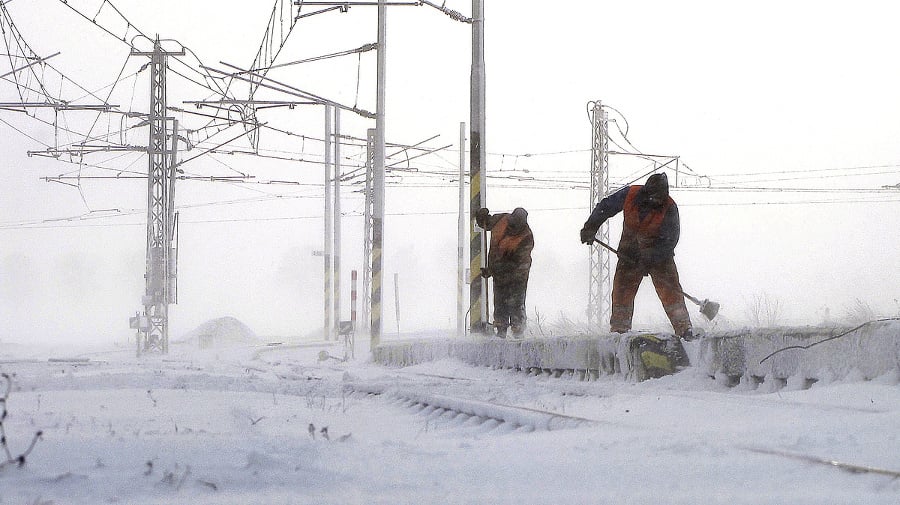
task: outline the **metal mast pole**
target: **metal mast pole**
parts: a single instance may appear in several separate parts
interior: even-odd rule
[[[178,131],[179,125],[177,120],[173,120],[173,125],[171,138],[171,142],[168,184],[168,208],[167,212],[169,229],[168,233],[169,245],[167,263],[168,267],[167,274],[167,300],[169,304],[177,304],[177,250],[178,246],[177,225],[178,215],[175,211],[175,204],[174,199],[175,191],[176,169],[178,165],[177,156]],[[166,339],[163,352],[168,354],[168,339]]]
[[[149,159],[148,176],[145,293],[142,299],[144,314],[133,323],[138,331],[137,352],[168,352],[168,306],[172,299],[170,273],[172,269],[172,236],[174,232],[174,186],[171,179],[172,162],[174,158],[167,145],[166,106],[166,59],[168,55],[184,55],[184,51],[168,52],[163,50],[157,37],[152,52],[132,51],[132,55],[149,56],[151,73],[148,154]]]
[[[357,270],[351,270],[351,291],[350,314],[351,320],[350,347],[350,357],[355,359],[355,341],[357,329],[357,293],[358,291],[357,287],[358,281]]]
[[[335,336],[339,335],[341,315],[341,221],[342,221],[340,200],[341,196],[341,150],[340,133],[341,129],[340,122],[340,108],[334,108],[334,203],[333,207],[334,221],[334,250],[333,254],[334,272],[333,278],[334,282],[334,318]]]
[[[397,331],[397,335],[400,336],[400,310],[399,287],[399,273],[395,272],[393,276],[394,282],[394,291],[395,311],[395,315]]]
[[[323,336],[325,340],[330,340],[332,327],[331,319],[332,305],[332,268],[331,261],[333,241],[331,195],[331,168],[332,162],[331,158],[332,112],[332,106],[325,104],[324,167],[325,174],[324,203],[324,307],[324,323]]]
[[[372,350],[379,344],[382,332],[382,302],[383,238],[385,206],[385,109],[386,57],[386,0],[378,0],[377,60],[376,99],[376,119],[374,155],[374,176],[373,180],[374,198],[372,267],[371,330],[370,337]]]
[[[372,303],[372,258],[373,242],[372,238],[373,230],[373,189],[375,150],[375,130],[371,128],[367,130],[367,147],[364,215],[364,240],[363,263],[363,284],[362,288],[363,296],[362,311],[360,319],[368,324],[370,320],[370,310]]]
[[[484,172],[486,167],[485,132],[485,90],[486,86],[484,54],[484,14],[481,0],[472,0],[472,55],[470,81],[470,216],[472,219],[478,209],[486,205]],[[473,333],[484,333],[486,329],[486,280],[480,276],[480,270],[485,264],[482,231],[476,227],[473,218],[471,222],[470,245],[470,327]]]
[[[384,246],[384,142],[385,134],[384,130],[385,68],[387,25],[387,6],[384,0],[378,0],[378,47],[375,110],[375,176],[373,180],[375,204],[372,219],[372,305],[371,314],[372,318],[371,345],[374,350],[381,340],[381,305],[382,271],[384,264],[382,253]]]
[[[459,187],[458,210],[458,239],[457,262],[457,335],[462,337],[465,333],[465,303],[464,299],[465,273],[465,259],[464,255],[465,245],[465,156],[466,122],[460,122],[459,165]]]
[[[607,327],[610,314],[610,296],[611,292],[610,273],[610,252],[595,242],[591,247],[590,254],[590,279],[588,309],[588,320],[594,326]],[[592,137],[591,191],[589,213],[600,200],[608,195],[609,191],[608,156],[608,123],[607,114],[599,100],[594,102],[591,114]],[[599,230],[599,239],[605,243],[609,243],[609,228],[608,223],[604,223]]]

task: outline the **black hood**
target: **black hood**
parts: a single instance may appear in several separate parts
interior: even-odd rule
[[[523,208],[520,207],[513,210],[508,217],[508,228],[511,233],[517,234],[523,231],[527,225],[527,211]]]
[[[669,188],[666,173],[657,173],[649,177],[641,190],[641,201],[647,205],[657,207],[662,205],[669,198]]]

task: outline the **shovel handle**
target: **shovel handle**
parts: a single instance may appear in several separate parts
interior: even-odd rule
[[[618,256],[619,256],[619,252],[614,248],[606,243],[595,238],[594,242],[599,244],[605,248],[609,250]]]
[[[595,238],[593,242],[598,244],[612,252],[621,258],[618,251],[616,249],[602,241]],[[686,293],[682,290],[676,288],[670,285],[696,305],[702,306],[702,302],[696,298]]]
[[[681,294],[682,294],[692,302],[702,308],[703,304],[701,301],[694,297],[682,291],[681,290]]]

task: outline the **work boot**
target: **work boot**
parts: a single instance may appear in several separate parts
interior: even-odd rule
[[[694,340],[696,338],[694,334],[693,333],[692,328],[687,328],[689,329],[685,330],[681,336],[682,339],[689,342]]]
[[[500,338],[504,338],[505,339],[507,335],[507,328],[509,327],[502,325],[498,326],[497,327],[496,335]]]

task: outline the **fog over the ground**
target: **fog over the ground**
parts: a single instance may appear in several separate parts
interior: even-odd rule
[[[900,217],[900,69],[895,62],[897,9],[885,2],[758,2],[739,6],[721,2],[494,2],[486,0],[488,207],[497,212],[526,207],[536,243],[527,307],[530,321],[584,321],[588,289],[588,251],[577,235],[589,212],[590,128],[585,104],[596,99],[610,106],[611,149],[678,156],[681,187],[671,191],[681,211],[682,237],[675,256],[686,292],[722,303],[722,324],[816,324],[862,315],[886,316],[900,314],[900,271],[897,267]],[[12,110],[0,110],[0,170],[0,341],[128,341],[128,318],[138,311],[144,286],[146,180],[87,179],[67,185],[40,179],[63,174],[106,175],[147,169],[146,156],[136,152],[86,155],[85,166],[27,154],[53,144],[70,145],[81,141],[69,131],[118,132],[120,121],[86,112],[66,112],[56,127]],[[198,176],[254,175],[256,184],[178,181],[176,203],[179,212],[178,303],[171,311],[172,335],[183,334],[214,317],[234,316],[263,336],[301,336],[321,331],[324,263],[312,252],[323,249],[322,165],[233,154],[208,154],[184,164],[187,173]],[[383,332],[396,332],[393,274],[398,272],[402,331],[456,328],[457,189],[455,183],[459,122],[468,122],[470,28],[428,7],[392,7],[388,13],[387,141],[411,145],[440,134],[425,145],[450,148],[409,162],[409,167],[439,175],[397,171],[387,180]],[[9,2],[5,7],[24,38],[39,55],[61,54],[49,60],[57,70],[126,111],[147,111],[148,72],[138,72],[147,59],[128,55],[128,48],[55,0]],[[273,2],[119,2],[113,4],[142,31],[182,42],[210,67],[249,66],[259,48]],[[375,52],[272,70],[271,77],[346,104],[374,111]],[[375,8],[358,6],[345,14],[331,13],[301,19],[277,63],[357,48],[375,40]],[[319,105],[260,112],[260,120],[295,137],[263,130],[261,150],[287,157],[321,161],[324,111]],[[350,269],[362,270],[362,195],[358,177],[343,190],[342,319],[349,318]],[[184,65],[169,73],[169,106],[197,110],[183,101],[210,99],[209,93],[180,78]],[[632,157],[610,156],[610,186],[629,183],[647,172],[649,162]],[[664,324],[664,316],[648,281],[637,300],[635,327]],[[343,133],[360,139],[374,122],[342,114]],[[182,161],[239,134],[234,129],[180,155]],[[147,145],[145,127],[114,138],[129,145]],[[8,78],[0,82],[0,102],[18,102],[16,89]],[[755,320],[760,302],[778,307],[776,321]],[[348,167],[361,164],[360,149],[347,145],[342,154]],[[99,12],[100,0],[69,0],[89,12]],[[205,123],[186,112],[176,114],[188,129]],[[470,2],[449,0],[446,7],[469,14]],[[622,217],[612,218],[612,245],[617,244]],[[248,143],[240,138],[227,147],[246,151]],[[262,92],[256,98],[285,100],[286,96]],[[85,90],[68,93],[69,100],[87,96]],[[293,180],[293,185],[260,183]]]

